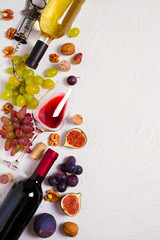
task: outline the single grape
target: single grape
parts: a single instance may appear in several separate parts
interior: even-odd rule
[[[77,27],[70,29],[69,34],[69,36],[73,38],[78,36],[80,32],[79,28],[75,28]]]
[[[1,98],[4,100],[10,100],[8,99],[12,98],[12,91],[7,89],[8,90],[3,91],[1,95]]]
[[[58,173],[56,176],[56,178],[59,184],[60,183],[66,182],[67,178],[67,175],[63,172]]]
[[[26,153],[31,153],[32,151],[28,146],[27,149]]]
[[[25,146],[24,147],[28,145],[29,141],[29,139],[27,138],[20,138],[19,137],[18,142],[21,146]]]
[[[60,170],[65,173],[66,171],[66,163],[64,163],[60,165]]]
[[[19,92],[22,94],[26,93],[25,92],[25,86],[24,88],[23,86],[19,88]]]
[[[34,97],[33,95],[28,93],[24,93],[23,96],[25,99],[25,100],[27,103],[32,101]]]
[[[17,105],[17,97],[13,97],[12,95],[12,101],[13,105]]]
[[[21,129],[16,129],[15,133],[17,137],[21,137],[23,132],[22,131]]]
[[[12,123],[12,122],[9,118],[5,117],[1,117],[1,121],[6,125],[11,125]],[[14,111],[13,109],[12,111]],[[12,112],[11,111],[11,113],[12,113]],[[12,119],[12,118],[11,117],[11,119]]]
[[[44,80],[43,79],[40,75],[38,75],[33,78],[33,83],[37,84],[38,85],[42,85]]]
[[[13,110],[11,112],[11,120],[14,122],[18,122],[17,113],[17,111]]]
[[[74,76],[69,76],[67,79],[67,83],[70,85],[75,85],[77,82],[77,78]]]
[[[12,149],[10,155],[13,156],[20,150],[20,145],[15,146],[17,147],[12,147]]]
[[[21,120],[23,120],[24,119],[26,115],[27,107],[25,104],[16,114],[18,119]]]
[[[7,89],[12,91],[16,88],[15,87],[7,82],[5,85],[5,89]]]
[[[29,116],[25,116],[23,120],[23,124],[25,125],[26,123],[27,125],[32,122],[33,119],[31,119],[33,118]]]
[[[67,179],[67,185],[73,187],[77,185],[79,181],[78,177],[76,175],[72,174],[73,175],[69,175]]]
[[[24,62],[22,62],[17,68],[17,70],[22,70],[23,72],[26,68],[26,66]]]
[[[25,82],[26,85],[29,84],[33,83],[33,77],[30,77],[26,79]]]
[[[58,182],[55,175],[51,176],[48,178],[48,184],[51,186],[57,186]]]
[[[26,79],[30,77],[34,77],[34,71],[30,69],[26,69],[23,74],[23,78]]]
[[[66,166],[66,172],[70,173],[74,173],[76,170],[76,165],[74,163],[70,162],[71,163],[67,163]]]
[[[34,130],[34,128],[27,125],[22,125],[21,128],[22,131],[27,132],[33,132]]]
[[[9,84],[16,87],[19,86],[20,82],[18,78],[14,76],[11,76],[8,80]]]
[[[80,64],[82,60],[82,53],[78,53],[78,55],[77,53],[73,59],[73,64]]]
[[[76,158],[73,156],[69,156],[67,159],[67,163],[71,163],[75,164],[76,162]]]
[[[55,77],[56,76],[58,72],[57,68],[53,67],[49,69],[46,71],[46,76],[49,77]]]
[[[28,138],[32,138],[34,135],[34,133],[30,132],[26,133],[25,132],[25,137]]]
[[[13,132],[14,130],[14,128],[12,124],[8,125],[4,125],[3,124],[2,129],[6,131],[4,132]]]
[[[5,145],[4,149],[7,151],[11,149],[12,145],[12,140],[10,139],[6,139]]]
[[[46,81],[45,79],[42,86],[45,87],[43,88],[49,89],[53,88],[55,86],[54,81],[50,79],[46,79]]]
[[[10,66],[7,70],[8,75],[9,74],[13,74],[13,68],[11,67]]]
[[[17,97],[19,95],[19,91],[18,90],[14,90],[13,93],[13,97]]]
[[[21,70],[17,70],[17,75],[18,77],[22,77],[23,76],[23,72],[25,71]]]
[[[18,145],[18,140],[16,139],[15,138],[12,142],[12,146],[15,147]]]
[[[25,105],[25,97],[24,99],[23,95],[20,95],[18,96],[16,102],[17,100],[17,104],[20,108],[21,107]]]
[[[20,126],[19,122],[13,122],[13,126],[15,130],[20,128]]]
[[[31,84],[26,85],[26,88],[25,89],[27,93],[32,94],[37,94],[41,91],[40,90],[39,86],[33,83]]]
[[[13,132],[8,132],[7,134],[6,132],[6,137],[9,139],[14,139],[15,137],[15,133]]]
[[[12,60],[14,65],[17,66],[22,62],[22,60],[20,56],[16,55],[14,56],[13,56]]]
[[[25,54],[22,56],[22,60],[24,63],[29,56],[29,54]]]
[[[83,170],[83,168],[79,165],[78,164],[75,172],[76,175],[78,175],[82,174]]]
[[[57,191],[62,192],[66,191],[67,187],[67,184],[65,183],[59,183],[57,186]]]
[[[36,109],[38,107],[39,103],[38,99],[34,98],[32,101],[27,104],[28,108],[32,109]]]

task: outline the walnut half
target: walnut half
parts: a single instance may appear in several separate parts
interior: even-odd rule
[[[13,105],[9,103],[7,103],[3,106],[2,111],[6,112],[4,113],[7,114],[11,112],[13,108]]]

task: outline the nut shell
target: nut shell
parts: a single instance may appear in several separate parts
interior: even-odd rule
[[[71,55],[75,53],[75,48],[74,44],[70,43],[66,43],[62,45],[61,49],[61,53],[65,55]]]
[[[72,119],[75,124],[79,125],[83,123],[83,117],[79,114],[75,114]]]
[[[73,222],[67,222],[63,224],[63,230],[67,235],[71,237],[75,237],[77,235],[79,228],[77,224]]]

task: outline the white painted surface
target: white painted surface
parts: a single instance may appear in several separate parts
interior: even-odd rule
[[[156,0],[99,0],[88,0],[73,26],[79,27],[81,32],[78,38],[70,39],[66,36],[52,43],[36,72],[41,74],[52,65],[48,60],[48,55],[56,51],[59,46],[66,42],[74,42],[77,52],[81,52],[85,55],[80,66],[73,66],[70,73],[81,77],[74,89],[70,111],[71,118],[76,112],[82,114],[85,122],[79,127],[87,134],[88,142],[86,146],[80,150],[67,149],[62,146],[52,148],[61,154],[49,174],[55,173],[59,164],[69,155],[73,155],[77,158],[77,162],[83,166],[85,172],[80,177],[79,185],[73,189],[68,188],[67,192],[82,192],[82,205],[80,213],[72,218],[64,214],[60,209],[59,205],[43,201],[35,215],[45,211],[53,214],[57,221],[57,232],[50,239],[60,240],[67,239],[61,231],[60,225],[67,221],[73,221],[77,223],[80,229],[76,240],[100,239],[115,240],[158,240],[160,235],[160,30],[159,26],[160,18],[160,2]],[[1,9],[10,8],[15,11],[15,19],[9,22],[1,22],[0,40],[1,44],[1,50],[8,45],[15,44],[5,38],[5,31],[11,26],[16,28],[23,18],[19,11],[24,8],[26,1],[8,0],[1,2]],[[3,53],[1,52],[0,66],[1,74],[0,80],[2,90],[7,79],[6,71],[9,61],[3,58]],[[20,165],[29,176],[37,163],[27,156]],[[38,239],[32,231],[33,219],[19,240]],[[19,54],[30,51],[39,34],[32,33],[28,45],[20,48]],[[66,87],[65,80],[69,73],[59,73],[58,77],[60,89]],[[75,126],[70,121],[59,132],[63,139],[66,132]],[[43,134],[34,142],[43,141],[47,144],[48,134]],[[50,188],[45,182],[42,187],[44,191]],[[1,154],[5,159],[6,155],[1,145]],[[1,106],[5,103],[1,101]]]

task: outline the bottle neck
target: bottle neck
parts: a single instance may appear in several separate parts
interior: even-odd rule
[[[43,182],[44,178],[45,177],[40,176],[38,173],[34,172],[31,176],[30,178],[31,180],[36,182],[37,184],[41,184]]]
[[[48,149],[45,154],[44,156],[35,170],[35,174],[36,173],[44,178],[45,178],[45,177],[53,164],[57,158],[58,157],[58,153],[50,149]]]

